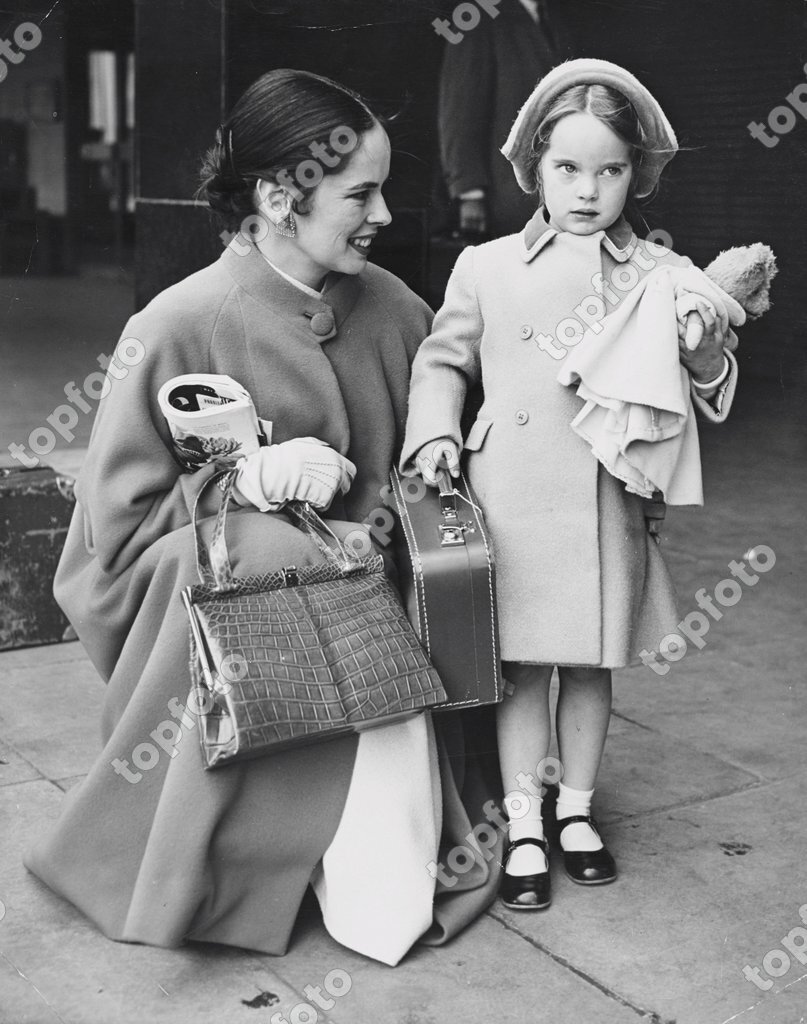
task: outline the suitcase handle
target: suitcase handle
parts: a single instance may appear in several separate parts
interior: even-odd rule
[[[439,469],[436,474],[438,483],[440,507],[442,522],[438,525],[441,547],[465,545],[464,534],[468,525],[460,521],[457,505],[457,498],[453,479],[447,469]]]
[[[438,469],[436,473],[439,491],[441,513],[444,519],[451,519],[456,520],[458,517],[456,496],[453,479],[447,469]]]

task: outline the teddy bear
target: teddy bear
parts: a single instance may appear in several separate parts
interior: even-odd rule
[[[743,309],[748,320],[756,320],[770,309],[770,285],[777,272],[776,258],[770,247],[760,242],[749,245],[733,247],[720,253],[703,271],[710,280],[738,302]],[[686,324],[686,347],[691,351],[698,347],[703,331],[703,321],[692,308],[679,309],[679,316]],[[731,351],[737,348],[737,337],[730,331],[725,347]]]

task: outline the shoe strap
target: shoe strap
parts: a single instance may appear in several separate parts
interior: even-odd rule
[[[568,825],[576,823],[583,823],[587,824],[592,828],[599,838],[601,838],[595,820],[589,815],[576,815],[556,820],[559,828],[559,834]]]
[[[509,841],[505,859],[509,858],[510,854],[519,847],[527,844],[537,846],[541,849],[545,856],[548,856],[548,846],[545,839],[539,839],[535,837],[524,837],[515,840]]]

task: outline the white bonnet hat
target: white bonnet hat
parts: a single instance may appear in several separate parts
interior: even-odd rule
[[[634,107],[646,139],[646,152],[638,174],[635,195],[640,198],[649,194],[655,186],[664,167],[677,152],[678,144],[674,131],[655,98],[633,75],[616,64],[596,59],[576,59],[559,64],[543,77],[520,111],[501,151],[512,164],[518,183],[523,191],[530,193],[536,192],[536,183],[531,178],[529,167],[532,142],[538,127],[552,104],[562,92],[573,86],[592,84],[610,86],[624,95]]]

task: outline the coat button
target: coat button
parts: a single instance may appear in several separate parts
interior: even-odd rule
[[[521,327],[520,331],[520,335],[523,340],[528,340],[532,337],[533,331],[531,325],[526,324]]]
[[[335,324],[333,314],[329,311],[320,311],[313,316],[311,320],[311,327],[313,332],[318,336],[323,337],[329,334],[333,331]]]
[[[517,424],[522,425],[527,423],[529,419],[529,413],[525,410],[517,410],[515,417]]]

